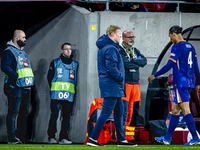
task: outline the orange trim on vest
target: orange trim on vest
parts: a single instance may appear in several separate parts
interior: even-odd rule
[[[88,122],[93,112],[97,109],[102,109],[102,107],[101,107],[103,104],[103,98],[95,98],[90,107],[89,115],[88,118],[87,122],[86,135],[86,139],[84,143],[84,146],[86,144],[88,139],[89,139],[88,132]],[[96,123],[93,123],[93,127],[95,124]]]
[[[117,137],[115,131],[116,133],[115,128],[115,126],[113,122],[109,123],[106,123],[100,133],[98,138],[98,142],[102,144],[106,144],[107,142],[112,140],[113,142],[117,142]],[[105,99],[101,98],[95,98],[90,107],[90,110],[87,123],[86,135],[86,139],[84,143],[84,145],[86,144],[88,139],[89,139],[88,132],[88,122],[93,112],[97,109],[102,109],[103,101]],[[134,138],[135,131],[135,127],[127,126],[126,125],[125,134],[125,138],[128,140],[133,140]],[[94,127],[96,123],[94,121],[93,123],[93,127]]]

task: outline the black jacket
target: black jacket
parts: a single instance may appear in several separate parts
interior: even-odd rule
[[[130,60],[127,54],[123,48],[121,46],[120,48],[120,53],[122,56],[124,64],[125,72],[125,83],[134,84],[139,84],[139,67],[144,67],[147,63],[147,59],[143,56],[145,55],[141,54],[139,50],[135,48],[134,47],[134,52],[137,56],[137,58],[130,57]]]
[[[8,85],[17,86],[16,83],[16,81],[18,77],[18,73],[16,72],[17,62],[14,55],[13,54],[10,50],[5,50],[3,53],[1,61],[1,68],[2,72],[4,72],[9,77],[7,82],[6,84]],[[12,41],[12,40],[6,43],[7,47],[9,46],[13,46],[13,47],[17,48]]]
[[[53,80],[55,72],[54,64],[54,60],[52,60],[52,63],[51,61],[50,65],[47,77],[49,85],[50,89],[51,87],[51,81]],[[61,53],[60,57],[63,63],[66,64],[71,64],[72,62],[72,57],[68,58],[64,57]]]

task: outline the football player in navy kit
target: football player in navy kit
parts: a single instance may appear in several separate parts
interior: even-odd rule
[[[171,69],[172,67],[173,69],[173,86],[175,94],[173,106],[172,104],[172,115],[169,126],[168,131],[166,135],[161,137],[155,137],[156,141],[163,144],[168,145],[171,143],[171,138],[174,131],[177,125],[178,125],[179,119],[180,110],[181,110],[185,118],[187,126],[189,130],[193,137],[193,139],[189,142],[183,145],[200,145],[200,140],[197,135],[195,123],[192,115],[190,111],[189,102],[189,94],[192,88],[195,88],[195,75],[196,77],[196,86],[198,92],[200,88],[200,78],[197,57],[194,47],[189,43],[183,40],[182,33],[181,35],[182,29],[182,28],[178,26],[172,26],[169,30],[169,36],[174,45],[172,46],[171,53],[170,57],[166,65],[154,74],[149,77],[148,80],[151,84],[156,77],[165,73]]]

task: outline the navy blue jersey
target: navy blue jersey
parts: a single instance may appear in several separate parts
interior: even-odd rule
[[[198,68],[197,57],[194,47],[189,43],[184,41],[180,41],[179,43],[174,44],[171,50],[171,54],[169,60],[169,61],[173,61],[175,63],[173,66],[173,83],[174,87],[185,87],[194,88],[195,86],[195,77],[194,72],[195,68]],[[198,76],[199,78],[199,75]]]
[[[180,41],[179,43],[174,44],[171,50],[171,54],[169,60],[165,66],[163,67],[157,72],[153,75],[156,77],[167,72],[168,71],[172,68],[173,68],[173,86],[175,87],[194,88],[195,86],[195,75],[196,77],[196,85],[200,85],[200,77],[197,59],[197,56],[194,47],[189,43],[184,41]]]

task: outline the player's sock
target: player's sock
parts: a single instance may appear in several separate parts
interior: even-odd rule
[[[171,119],[170,120],[168,131],[166,135],[165,134],[165,139],[170,140],[174,131],[178,124],[179,120],[179,115],[172,115]]]
[[[185,120],[188,128],[193,137],[193,140],[197,140],[198,139],[198,135],[197,135],[195,123],[193,117],[191,113],[186,115],[185,116]]]

